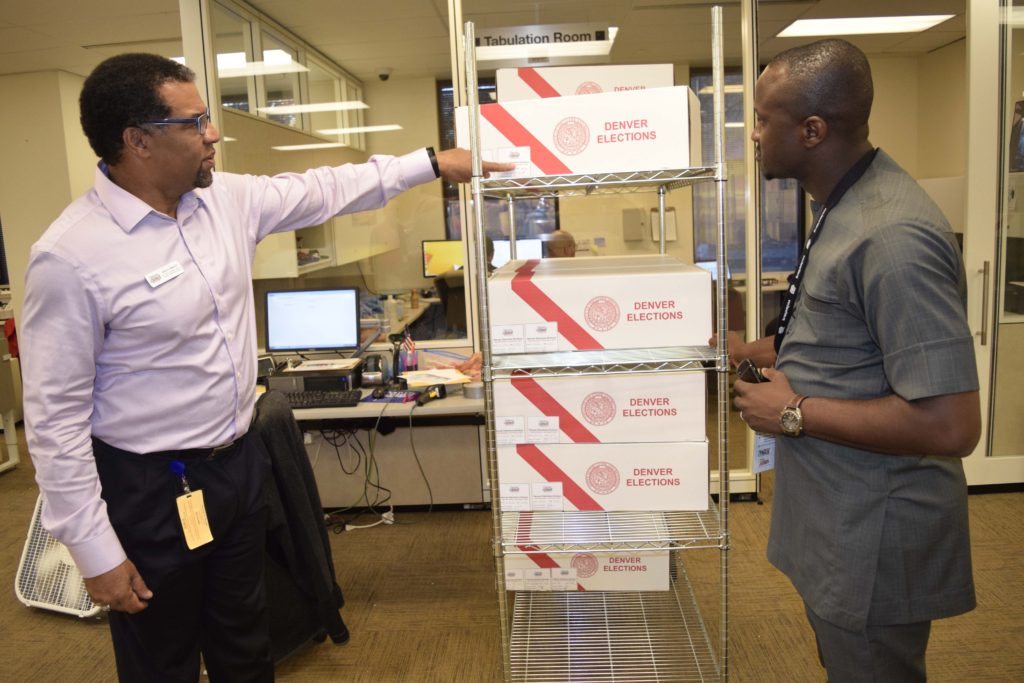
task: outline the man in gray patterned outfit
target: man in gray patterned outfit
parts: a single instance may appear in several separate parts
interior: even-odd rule
[[[966,483],[960,458],[972,453],[980,437],[980,408],[972,337],[966,321],[964,269],[947,221],[919,185],[886,154],[868,142],[868,119],[873,96],[870,68],[863,53],[845,40],[825,40],[783,52],[771,62],[758,80],[755,99],[756,127],[752,134],[766,178],[796,178],[813,199],[815,223],[791,283],[778,335],[746,343],[730,334],[731,362],[749,358],[764,369],[765,383],[737,382],[735,407],[755,431],[776,435],[776,470],[768,559],[788,576],[802,597],[830,683],[926,680],[925,655],[932,620],[967,612],[975,606],[968,527]]]

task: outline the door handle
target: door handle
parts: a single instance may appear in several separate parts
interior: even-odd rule
[[[980,338],[980,345],[984,346],[987,345],[989,316],[989,291],[991,263],[987,260],[983,262],[983,267],[977,271],[983,275],[982,323],[980,331],[976,333]]]

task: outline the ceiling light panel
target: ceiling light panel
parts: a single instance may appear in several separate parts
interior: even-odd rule
[[[951,19],[955,14],[935,15],[868,17],[816,19],[803,19],[795,21],[777,35],[781,38],[852,35],[886,34],[893,33],[908,33],[924,31]]]

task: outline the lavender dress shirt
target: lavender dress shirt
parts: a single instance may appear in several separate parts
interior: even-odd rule
[[[107,516],[90,444],[93,435],[118,448],[138,453],[214,446],[232,441],[247,431],[255,402],[257,344],[251,273],[257,243],[270,234],[320,224],[335,215],[377,208],[404,190],[436,178],[425,149],[401,157],[375,156],[365,163],[270,177],[215,173],[212,186],[183,194],[175,218],[164,215],[113,183],[99,164],[93,189],[69,205],[32,248],[26,278],[25,304],[20,326],[26,436],[45,503],[43,525],[68,548],[85,578],[116,568],[126,557]]]

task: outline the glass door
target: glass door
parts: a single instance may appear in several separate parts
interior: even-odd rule
[[[1024,362],[1024,51],[1024,0],[1003,0],[1001,8],[983,0],[970,0],[968,26],[970,114],[968,212],[969,228],[965,236],[972,325],[975,330],[983,413],[988,424],[976,453],[965,461],[969,485],[1024,482]],[[990,136],[982,130],[991,119],[1000,122]],[[994,85],[990,74],[997,70],[1002,76]],[[997,188],[997,196],[992,198],[992,186]]]

